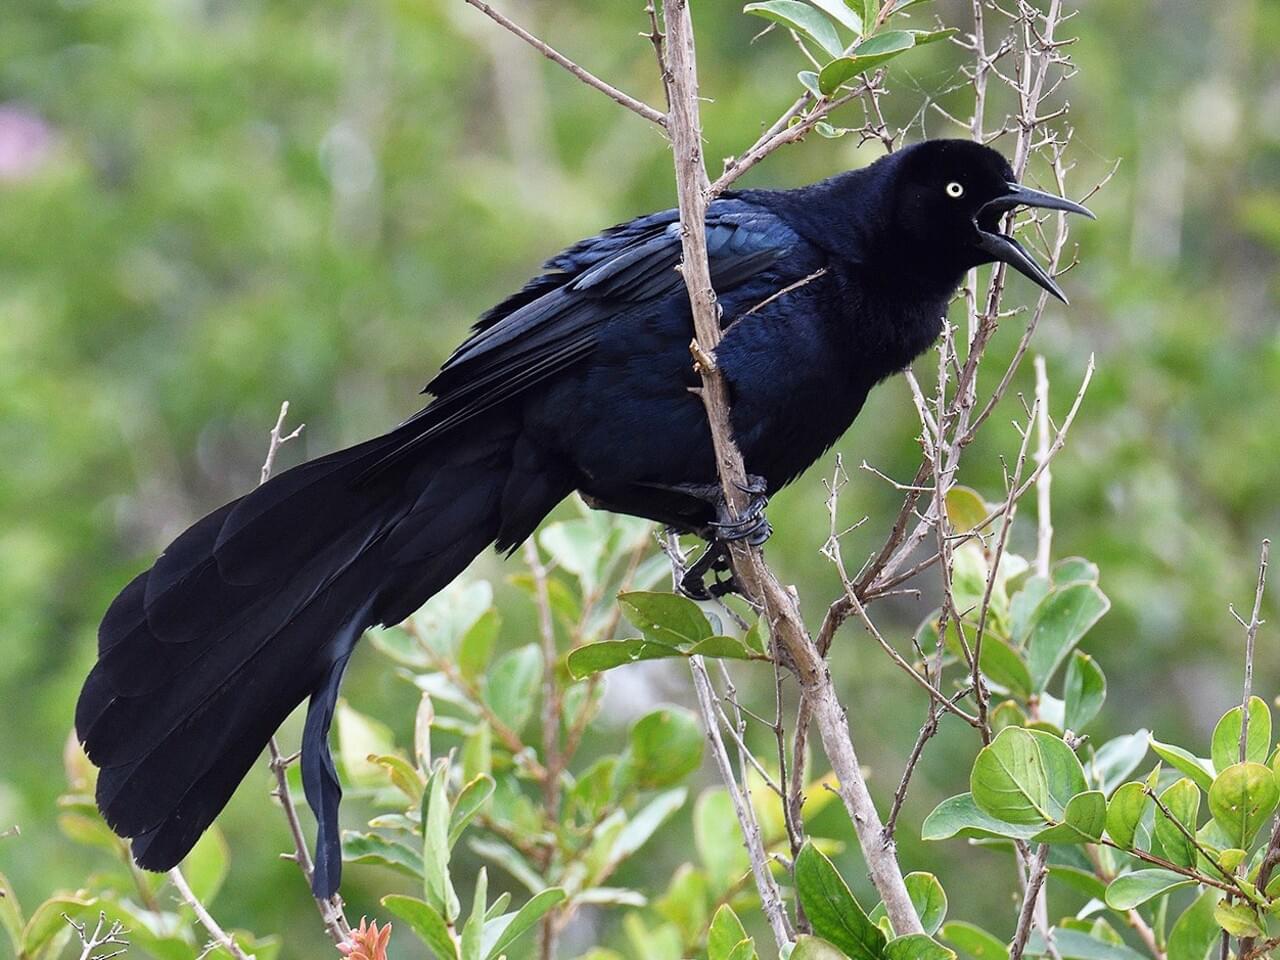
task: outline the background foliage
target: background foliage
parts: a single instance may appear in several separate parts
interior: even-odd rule
[[[361,3],[9,0],[0,37],[0,630],[0,824],[20,823],[23,835],[0,841],[0,866],[30,901],[109,868],[61,835],[52,812],[66,785],[58,760],[101,610],[121,584],[194,517],[252,485],[279,399],[310,425],[282,457],[288,463],[381,431],[415,409],[413,395],[479,312],[520,283],[542,257],[603,225],[673,203],[669,157],[656,133],[535,57],[462,4],[425,0]],[[1238,697],[1239,631],[1225,610],[1250,592],[1257,540],[1280,525],[1274,424],[1280,419],[1280,65],[1280,9],[1264,0],[1092,3],[1072,23],[1080,72],[1071,94],[1081,184],[1123,159],[1115,180],[1093,203],[1101,221],[1079,230],[1082,263],[1066,281],[1074,306],[1052,309],[1038,336],[1063,407],[1091,350],[1100,369],[1055,475],[1056,554],[1096,560],[1112,606],[1085,644],[1107,671],[1111,694],[1096,737],[1157,724],[1164,738],[1204,746],[1217,719]],[[795,96],[796,51],[729,4],[704,2],[696,9],[710,156],[742,147]],[[254,772],[222,822],[236,858],[217,911],[236,925],[279,934],[301,955],[324,944],[296,870],[274,856],[288,845],[283,820],[266,814],[266,769]],[[520,20],[633,93],[661,101],[638,4],[512,2]],[[924,709],[853,629],[832,658],[856,724],[882,733],[860,743],[878,793],[890,791]],[[817,471],[774,500],[771,558],[814,601],[837,592],[835,574],[817,552],[828,524]],[[840,449],[901,479],[915,466],[915,415],[901,381],[882,387]],[[583,750],[598,753],[661,702],[690,697],[684,673],[659,663],[614,676]],[[955,52],[939,42],[890,72],[889,119],[906,125],[932,95],[965,112]],[[417,692],[368,649],[356,658],[345,691],[407,744]],[[801,183],[875,158],[876,145],[814,137],[750,173],[751,184]],[[957,843],[927,849],[958,916],[1011,915],[1000,887],[954,881],[999,862]],[[475,573],[497,584],[502,652],[534,641],[535,609],[496,557],[483,557]],[[925,759],[903,820],[914,825],[941,799],[964,789],[965,773],[948,763],[947,738],[965,734],[948,728]],[[688,856],[690,806],[628,870],[631,884],[655,883]],[[842,500],[851,515],[887,516],[898,499],[882,481],[856,470]],[[344,888],[356,917],[396,884],[394,874],[352,867]],[[998,443],[980,439],[960,480],[981,489],[999,487]],[[892,625],[905,636],[931,607],[929,598],[900,601]],[[937,0],[919,26],[966,22],[968,4]],[[1260,678],[1275,677],[1280,655],[1264,643],[1257,658]],[[908,829],[901,834],[904,867],[926,857]],[[925,110],[928,135],[960,134]],[[1016,318],[997,338],[996,354],[1017,340]],[[1014,528],[1014,547],[1025,553],[1033,531]],[[845,551],[877,545],[873,529]],[[350,804],[349,826],[368,819]]]

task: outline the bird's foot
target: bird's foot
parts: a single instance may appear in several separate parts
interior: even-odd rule
[[[709,525],[717,541],[722,542],[744,540],[752,546],[760,546],[772,535],[772,529],[764,512],[768,502],[765,481],[760,476],[748,475],[744,484],[738,484],[739,489],[752,496],[742,513],[736,517],[732,516],[722,498],[717,505],[718,520]]]
[[[741,594],[741,589],[732,573],[726,548],[721,541],[711,541],[701,556],[682,575],[679,582],[679,591],[693,600],[704,601],[719,598],[735,593]],[[729,575],[723,579],[720,575],[725,573]],[[710,582],[706,579],[711,576]]]

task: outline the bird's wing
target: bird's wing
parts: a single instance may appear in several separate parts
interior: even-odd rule
[[[407,435],[404,444],[386,457],[388,462],[588,356],[607,323],[681,290],[684,282],[677,269],[682,254],[677,212],[668,211],[628,222],[569,248],[546,263],[547,272],[486,314],[424,390],[436,395],[430,404],[403,425]],[[777,215],[741,201],[723,200],[713,204],[706,221],[708,255],[713,285],[721,295],[777,265],[796,245],[804,242]]]

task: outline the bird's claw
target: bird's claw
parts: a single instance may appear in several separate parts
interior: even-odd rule
[[[741,593],[738,583],[732,575],[727,554],[722,542],[714,541],[708,545],[701,557],[682,575],[679,584],[679,591],[695,601],[704,601],[718,598],[734,593]],[[725,572],[731,573],[727,578],[721,579],[714,575]],[[706,583],[707,574],[712,574],[711,583]]]
[[[772,535],[772,529],[764,512],[768,502],[765,481],[761,477],[749,475],[744,483],[735,485],[744,492],[751,495],[751,499],[743,512],[736,517],[730,516],[725,508],[721,506],[721,519],[709,524],[717,540],[724,542],[743,540],[752,546],[760,546]]]

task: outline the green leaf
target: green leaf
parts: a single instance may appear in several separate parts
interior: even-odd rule
[[[197,841],[194,846],[181,863],[181,868],[190,888],[197,898],[207,905],[213,901],[222,887],[228,873],[230,852],[220,828],[213,824]]]
[[[1272,769],[1260,763],[1246,762],[1227,766],[1215,779],[1208,795],[1210,813],[1230,839],[1232,846],[1248,850],[1258,830],[1271,816],[1280,801],[1280,791]]]
[[[1071,798],[1087,789],[1082,767],[1072,751],[1061,739],[1045,732],[1009,726],[1001,731],[994,740],[979,753],[971,774],[971,792],[978,807],[997,819],[1014,824],[1050,824],[1061,822],[1065,808]]]
[[[738,945],[748,939],[745,929],[737,915],[726,902],[717,910],[712,920],[707,937],[708,960],[728,960]]]
[[[412,620],[423,643],[440,656],[455,657],[459,641],[475,622],[493,605],[493,593],[491,585],[486,581],[457,580],[434,596],[412,616]]]
[[[787,960],[845,960],[846,954],[827,941],[815,936],[801,934],[798,938]],[[860,960],[856,955],[852,960]]]
[[[806,841],[796,858],[794,873],[798,898],[816,933],[837,946],[850,960],[880,960],[887,939],[882,931],[870,921],[829,859],[816,848],[811,841]]]
[[[462,960],[482,960],[481,949],[481,938],[485,922],[485,916],[487,909],[487,870],[482,867],[478,872],[473,895],[473,904],[472,909],[462,929],[460,943]]]
[[[914,46],[915,38],[911,31],[901,30],[883,30],[878,33],[863,40],[852,51],[855,60],[862,64],[862,70],[873,64],[868,61],[882,62]]]
[[[824,97],[830,97],[845,83],[860,73],[860,69],[852,57],[837,57],[822,67],[818,74],[818,86],[820,94]]]
[[[459,643],[457,655],[457,667],[462,676],[473,683],[479,680],[484,674],[489,664],[500,629],[501,619],[496,609],[490,608],[483,613],[463,635]]]
[[[1042,824],[1026,825],[1014,825],[990,816],[978,807],[970,793],[964,793],[944,800],[924,821],[921,828],[921,840],[934,841],[959,837],[973,839],[1008,838],[1022,840],[1028,840],[1041,829]]]
[[[913,30],[909,31],[915,38],[915,45],[917,47],[950,38],[959,32],[957,28],[947,28],[930,31],[920,30]]]
[[[487,673],[484,694],[486,701],[495,714],[512,730],[519,733],[531,717],[543,670],[542,653],[537,644],[529,644],[509,652],[498,659]]]
[[[453,803],[449,826],[448,843],[451,848],[455,846],[465,828],[481,809],[493,793],[495,788],[493,777],[481,774],[466,784]]]
[[[862,19],[866,29],[874,29],[880,13],[881,7],[881,0],[861,0],[862,8]]]
[[[984,637],[979,657],[981,671],[991,680],[1023,699],[1029,697],[1032,692],[1031,678],[1027,664],[1019,653],[999,638],[989,634]]]
[[[618,834],[611,847],[610,860],[615,864],[634,854],[652,837],[654,833],[682,807],[687,796],[687,790],[682,787],[659,794],[627,821]]]
[[[468,841],[469,848],[482,857],[500,866],[514,878],[535,894],[544,888],[545,882],[516,849],[503,841],[492,839],[473,838]]]
[[[718,897],[722,895],[750,869],[750,863],[729,795],[723,787],[714,787],[701,792],[695,804],[693,818],[694,842],[701,862],[708,875],[712,892]]]
[[[450,924],[459,916],[460,906],[449,874],[450,848],[448,841],[451,810],[446,791],[449,768],[448,760],[442,758],[436,765],[424,794],[422,814],[423,841],[424,892],[426,901]]]
[[[1117,737],[1104,743],[1093,755],[1086,766],[1087,775],[1104,793],[1109,794],[1114,790],[1132,773],[1145,757],[1150,743],[1150,734],[1146,729],[1140,729],[1134,733]]]
[[[1027,642],[1027,653],[1032,679],[1036,690],[1045,690],[1058,668],[1089,630],[1109,608],[1110,602],[1098,587],[1091,583],[1076,583],[1054,591],[1039,604],[1029,627]]]
[[[1024,583],[1021,590],[1014,594],[1010,601],[1010,637],[1017,646],[1025,646],[1036,612],[1051,590],[1051,585],[1048,579],[1040,576],[1031,576]]]
[[[599,582],[605,547],[605,543],[593,523],[587,517],[555,523],[546,526],[538,536],[538,542],[555,560],[560,567],[577,577],[582,585],[584,594],[591,592]]]
[[[831,56],[837,56],[843,51],[843,45],[830,21],[819,11],[799,0],[765,0],[744,5],[744,12],[764,18],[796,31],[816,43]]]
[[[863,24],[860,17],[845,0],[810,0],[810,2],[836,21],[854,33],[861,35],[863,28]]]
[[[34,909],[22,932],[19,955],[23,958],[33,957],[47,945],[61,931],[68,929],[66,922],[63,918],[64,913],[76,920],[98,904],[97,898],[83,898],[71,896],[55,896],[45,901]]]
[[[1180,866],[1190,867],[1195,864],[1196,851],[1190,839],[1174,820],[1181,824],[1194,835],[1200,803],[1200,791],[1191,780],[1184,778],[1175,782],[1160,795],[1160,800],[1173,816],[1173,820],[1157,807],[1154,825],[1155,838],[1165,852],[1167,859]]]
[[[421,854],[408,846],[373,833],[358,833],[345,830],[342,837],[343,860],[347,862],[391,867],[416,878],[422,879],[424,869]]]
[[[388,726],[355,710],[344,699],[338,699],[336,715],[338,740],[338,752],[342,767],[349,781],[358,787],[375,788],[383,786],[388,778],[385,771],[372,757],[392,754],[394,750],[393,734]]]
[[[1221,932],[1214,917],[1215,907],[1222,894],[1215,890],[1209,890],[1196,899],[1179,917],[1170,930],[1167,943],[1167,960],[1204,960],[1209,949],[1220,937]]]
[[[448,929],[443,919],[433,908],[423,901],[412,897],[397,895],[388,895],[381,899],[382,905],[406,922],[413,931],[432,951],[439,960],[457,960],[457,953]]]
[[[1130,782],[1122,785],[1115,791],[1107,808],[1106,821],[1106,830],[1113,841],[1124,849],[1132,849],[1137,828],[1145,812],[1148,802],[1148,796],[1144,784],[1136,782]]]
[[[936,933],[944,921],[948,906],[946,894],[941,884],[933,874],[926,872],[912,872],[904,878],[906,888],[925,933],[931,936]]]
[[[1192,779],[1196,785],[1207,792],[1211,787],[1214,775],[1210,761],[1196,757],[1188,751],[1176,745],[1162,743],[1152,736],[1149,744],[1155,753],[1179,771]]]
[[[752,652],[738,639],[727,636],[712,636],[693,645],[687,652],[689,656],[700,656],[712,658],[748,660],[752,658]]]
[[[1214,910],[1214,919],[1221,928],[1236,937],[1258,937],[1264,932],[1257,916],[1249,905],[1240,901],[1229,903],[1224,900],[1217,903]]]
[[[369,759],[375,766],[382,768],[384,776],[415,805],[419,804],[425,784],[415,767],[402,757],[392,754],[371,755]]]
[[[583,679],[593,674],[609,670],[619,666],[642,661],[682,656],[684,652],[674,646],[640,638],[617,639],[582,645],[569,652],[566,662],[569,672],[575,679]]]
[[[492,731],[488,722],[480,722],[464,742],[462,753],[463,776],[469,782],[478,777],[492,775]]]
[[[973,960],[1009,960],[1009,950],[1004,942],[976,925],[962,921],[953,921],[946,924],[942,930],[943,939],[951,943]]]
[[[1039,842],[1075,844],[1097,842],[1101,837],[1106,824],[1107,803],[1104,795],[1099,791],[1088,791],[1071,798],[1064,809],[1063,822],[1038,833],[1033,839]]]
[[[955,533],[966,533],[977,527],[991,511],[985,501],[977,491],[967,486],[954,485],[947,491],[945,502],[947,519]]]
[[[657,912],[678,927],[685,942],[696,942],[707,928],[709,904],[708,881],[706,874],[689,863],[683,863],[674,873],[666,891],[653,905]]]
[[[940,944],[931,937],[921,934],[910,934],[888,941],[882,955],[887,960],[955,960],[956,956],[955,952]]]
[[[650,641],[678,647],[687,646],[712,636],[713,632],[702,610],[689,598],[677,594],[654,592],[632,592],[619,595],[618,600],[627,619]]]
[[[484,954],[485,960],[491,960],[502,955],[507,948],[539,921],[542,917],[566,899],[565,891],[557,886],[538,893],[521,907]]]
[[[1113,909],[1124,911],[1138,906],[1156,897],[1185,886],[1193,885],[1195,881],[1175,872],[1163,869],[1143,869],[1122,875],[1111,882],[1106,891],[1105,902]]]
[[[1059,926],[1054,932],[1056,948],[1064,960],[1148,960],[1148,958],[1124,945],[1111,943],[1099,938],[1092,932],[1087,933],[1082,931]],[[1026,954],[1030,956],[1043,956],[1048,954],[1042,934],[1037,929],[1029,939]]]
[[[15,891],[11,883],[5,875],[0,874],[0,923],[4,928],[12,946],[12,953],[15,957],[20,949],[22,931],[24,924],[22,911]]]
[[[808,70],[800,71],[797,75],[798,80],[813,97],[819,98],[823,95],[819,87],[818,72]]]
[[[664,707],[645,715],[634,724],[629,735],[629,746],[624,760],[628,778],[642,789],[658,788],[678,783],[701,765],[705,739],[697,718],[688,710],[678,707]]]
[[[1228,711],[1214,728],[1211,744],[1211,756],[1215,769],[1220,772],[1239,762],[1239,743],[1241,731],[1242,709],[1238,706]],[[1272,718],[1267,704],[1260,697],[1252,696],[1249,703],[1249,717],[1245,761],[1260,764],[1265,763],[1270,750],[1272,734]]]
[[[1079,651],[1073,651],[1068,666],[1064,689],[1065,711],[1064,721],[1068,729],[1079,732],[1097,715],[1106,698],[1106,682],[1104,674],[1093,658]]]
[[[1059,561],[1055,564],[1051,573],[1053,584],[1058,587],[1062,587],[1076,583],[1091,583],[1096,585],[1099,581],[1100,575],[1098,566],[1089,560],[1078,557],[1070,557]]]

